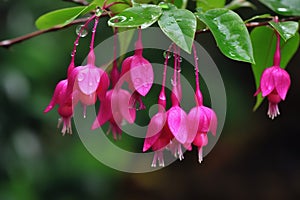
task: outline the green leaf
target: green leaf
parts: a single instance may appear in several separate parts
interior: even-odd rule
[[[244,0],[234,0],[232,1],[224,7],[231,10],[235,10],[240,8],[243,7],[249,7],[253,9],[256,9],[255,5],[248,1]]]
[[[124,11],[117,15],[113,17],[108,21],[108,25],[110,26],[119,27],[137,27],[141,26],[141,28],[146,28],[150,26],[157,21],[159,17],[162,13],[162,10],[160,6],[153,5],[149,4],[141,4],[141,5],[134,7],[126,9]]]
[[[55,26],[59,26],[62,27],[70,23],[78,17],[87,13],[96,8],[96,4],[92,4],[88,6],[80,6],[68,8],[61,9],[50,12],[43,15],[38,18],[35,23],[37,28],[41,30],[47,29],[51,28]]]
[[[225,2],[227,1],[224,0],[197,0],[196,2],[196,6],[199,10],[199,8],[204,12],[211,9],[218,8],[223,8],[225,6]]]
[[[244,21],[244,23],[248,23],[248,22],[258,19],[262,19],[271,18],[273,17],[269,14],[261,14],[263,15],[258,15],[253,17],[249,19]]]
[[[299,23],[297,22],[290,21],[284,22],[274,23],[276,22],[272,21],[268,23],[279,33],[282,38],[286,41],[292,37],[297,33],[299,27]]]
[[[299,16],[300,14],[300,1],[298,0],[258,0],[262,3],[268,7],[275,12],[281,15],[289,16],[293,15],[294,16]]]
[[[239,15],[232,11],[227,9],[213,9],[203,13],[196,13],[196,16],[208,26],[212,33],[216,41],[218,46],[223,54],[229,58],[235,60],[247,62],[254,63],[253,53],[252,46],[249,34],[247,29],[245,25]]]
[[[251,34],[250,34],[252,42],[254,52],[254,56],[256,63],[252,65],[252,70],[255,78],[256,88],[259,87],[261,75],[264,69],[273,65],[273,58],[275,50],[276,39],[276,35],[274,34],[274,30],[269,27],[262,26],[264,27],[258,27],[252,30]],[[299,34],[296,32],[295,36],[286,41],[281,40],[281,58],[280,67],[285,68],[290,60],[297,50],[299,46]],[[253,110],[255,110],[259,107],[263,100],[263,99],[260,93],[257,97],[256,103]]]
[[[192,46],[196,30],[196,18],[193,13],[188,10],[184,9],[172,9],[168,10],[164,10],[164,11],[159,20],[158,23],[162,31],[177,45],[184,50],[189,53],[191,53]]]

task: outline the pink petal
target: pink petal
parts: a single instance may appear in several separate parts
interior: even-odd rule
[[[98,87],[100,80],[100,73],[99,68],[89,64],[85,66],[80,66],[80,71],[78,72],[77,79],[78,84],[79,88],[83,94],[88,95],[92,95],[90,94],[95,93]]]
[[[128,73],[130,69],[133,56],[129,56],[131,57],[128,57],[123,61],[121,71],[121,76],[124,80],[128,82],[129,79],[129,75],[131,74]]]
[[[100,127],[101,126],[105,123],[110,119],[112,115],[111,106],[111,97],[112,91],[108,91],[106,94],[106,98],[105,100],[101,102],[98,114],[97,113],[97,117],[94,122],[91,128],[93,130]]]
[[[207,145],[208,143],[208,138],[206,133],[198,133],[195,138],[193,142],[194,145],[198,147],[202,147]]]
[[[187,123],[187,114],[178,106],[174,106],[176,107],[172,107],[168,112],[168,120],[167,118],[169,128],[174,137],[178,140],[177,141],[183,144],[187,141],[188,136]]]
[[[100,76],[100,82],[97,89],[97,94],[100,101],[104,100],[106,97],[106,93],[108,89],[110,83],[109,78],[107,74],[104,70],[100,69],[99,68]]]
[[[189,130],[187,140],[186,142],[188,143],[192,143],[198,131],[199,125],[201,114],[200,115],[201,111],[199,106],[192,108],[189,113],[187,117],[188,117],[188,126]]]
[[[147,60],[141,56],[133,56],[130,70],[131,80],[135,89],[140,95],[144,96],[148,93],[152,86],[154,78],[154,75],[151,63]]]
[[[209,126],[209,131],[211,131],[214,136],[216,135],[217,125],[217,118],[215,112],[210,108],[203,106],[202,105],[203,112],[204,110],[206,117],[207,115]]]
[[[283,101],[286,97],[286,95],[289,89],[291,82],[289,74],[284,70],[280,68],[278,68],[278,71],[276,71],[274,70],[273,74],[275,82],[277,92]]]
[[[62,100],[62,96],[65,96],[66,89],[68,84],[68,81],[66,80],[61,80],[56,86],[56,88],[55,88],[53,96],[49,104],[44,111],[44,113],[46,113],[53,109],[53,108],[56,104],[60,104]]]
[[[274,78],[273,80],[272,72],[274,69],[274,67],[272,67],[265,69],[265,70],[262,75],[261,78],[260,83],[260,87],[262,92],[262,96],[264,97],[271,93],[275,87]]]
[[[147,151],[157,140],[160,136],[166,121],[166,114],[162,112],[160,112],[158,113],[152,117],[148,126],[148,127],[145,140],[144,141],[143,152]]]
[[[118,112],[120,112],[123,118],[129,122],[130,124],[134,123],[136,115],[136,109],[132,106],[134,105],[130,105],[130,100],[131,96],[129,92],[125,90],[121,89],[120,89],[117,91],[113,92],[112,97],[112,111],[114,114],[115,108],[118,108]]]

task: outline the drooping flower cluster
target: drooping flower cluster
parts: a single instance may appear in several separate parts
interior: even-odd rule
[[[216,135],[217,123],[217,118],[215,112],[211,109],[203,105],[202,95],[200,91],[198,69],[198,61],[195,47],[193,47],[194,51],[195,65],[196,85],[195,98],[196,106],[190,110],[188,114],[181,108],[180,103],[182,96],[180,77],[180,50],[174,46],[174,72],[172,82],[172,87],[171,100],[172,104],[171,108],[166,111],[166,97],[165,92],[166,70],[169,56],[167,54],[164,66],[164,71],[163,75],[162,88],[158,99],[159,109],[157,114],[153,116],[149,124],[144,143],[143,151],[146,151],[151,148],[154,152],[154,158],[151,166],[156,168],[157,160],[159,165],[163,167],[164,165],[163,151],[166,149],[170,150],[175,157],[181,160],[184,158],[183,155],[182,146],[188,150],[192,150],[192,145],[196,146],[198,149],[199,162],[201,163],[203,157],[202,152],[202,147],[207,145],[208,141],[207,134],[209,131]]]
[[[89,53],[87,57],[87,64],[82,66],[75,67],[75,55],[81,33],[79,33],[75,41],[72,56],[71,62],[68,68],[67,79],[60,81],[57,85],[52,99],[44,112],[46,113],[53,109],[57,103],[58,107],[58,112],[61,117],[59,120],[59,125],[63,122],[63,127],[62,131],[63,135],[66,133],[72,134],[71,124],[71,120],[74,111],[74,107],[80,102],[83,107],[83,116],[86,117],[86,106],[94,105],[98,99],[101,104],[95,121],[90,128],[94,129],[98,128],[109,121],[110,126],[108,132],[112,132],[114,139],[120,138],[122,133],[121,126],[124,120],[131,124],[135,121],[136,111],[136,104],[139,103],[139,109],[145,108],[141,97],[147,95],[153,83],[154,76],[152,66],[149,61],[142,56],[143,47],[142,42],[141,30],[139,30],[139,36],[136,45],[136,49],[134,55],[124,60],[122,67],[122,74],[118,70],[116,55],[116,34],[114,42],[114,57],[113,66],[109,77],[105,71],[95,65],[94,43],[96,30],[98,23],[100,17],[95,14],[82,26],[82,30],[93,20],[95,20],[92,35]],[[128,91],[120,88],[124,81],[128,82],[129,89],[132,90],[132,94]],[[110,82],[113,86],[109,89]]]
[[[278,105],[281,101],[285,100],[288,91],[291,83],[290,77],[287,71],[281,68],[280,65],[281,58],[280,49],[280,37],[279,32],[275,31],[277,39],[276,43],[276,47],[274,55],[273,66],[266,68],[263,72],[261,76],[260,83],[260,85],[258,89],[255,94],[255,96],[261,93],[263,97],[267,97],[269,102],[268,111],[268,115],[272,120],[280,114],[279,110]],[[276,24],[278,22],[278,18],[276,17],[275,16],[275,20]]]

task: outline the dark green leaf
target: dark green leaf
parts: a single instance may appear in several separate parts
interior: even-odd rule
[[[192,46],[196,30],[196,18],[193,13],[188,10],[184,9],[173,9],[169,10],[164,10],[164,11],[158,22],[159,25],[162,31],[177,45],[184,50],[189,53],[191,53]]]
[[[255,78],[256,88],[258,88],[260,83],[260,79],[261,75],[265,68],[269,67],[273,65],[273,58],[275,49],[276,39],[276,35],[274,34],[274,30],[269,27],[258,27],[253,29],[250,35],[251,37],[254,52],[254,56],[256,63],[252,65],[252,70]],[[281,58],[280,67],[285,68],[292,57],[297,50],[299,46],[299,35],[297,32],[294,37],[285,42],[286,41],[281,40]],[[255,104],[254,111],[259,107],[263,100],[262,96],[259,94],[257,97],[256,106]]]
[[[300,23],[291,21],[275,23],[276,22],[272,21],[268,23],[279,33],[282,38],[286,41],[295,35],[298,30],[299,24]]]
[[[253,52],[250,37],[247,29],[245,25],[239,15],[232,11],[227,9],[213,9],[203,13],[196,13],[196,16],[208,26],[212,33],[216,41],[218,46],[223,54],[228,57],[235,60],[247,62],[254,63]]]
[[[289,16],[293,15],[295,16],[299,16],[300,14],[300,1],[298,0],[259,0],[260,2],[264,4],[275,12],[281,15]]]
[[[204,12],[211,9],[218,8],[223,8],[225,6],[225,2],[227,1],[223,0],[197,0],[196,3],[196,7],[201,9],[202,11],[203,12]]]
[[[62,9],[53,11],[45,14],[41,16],[37,19],[35,23],[37,28],[41,30],[47,29],[56,26],[60,26],[62,27],[70,23],[74,20],[81,15],[83,15],[96,8],[96,4],[92,4],[88,6],[80,6]]]
[[[108,21],[108,25],[110,26],[119,27],[137,27],[141,26],[141,28],[146,28],[150,26],[157,21],[159,17],[162,14],[162,10],[160,6],[153,5],[149,4],[141,4],[141,5],[134,7],[126,9],[124,11],[117,15],[113,17]]]

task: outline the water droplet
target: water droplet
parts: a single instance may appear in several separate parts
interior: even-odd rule
[[[167,51],[164,51],[163,53],[163,57],[166,59],[170,59],[172,55],[171,56],[171,52]]]
[[[102,14],[103,12],[98,6],[95,13],[97,17],[100,17]]]
[[[78,82],[79,81],[83,81],[84,79],[84,74],[80,73],[79,73],[77,77]]]
[[[89,82],[88,86],[89,84],[89,86],[93,86],[93,82]]]
[[[280,12],[287,12],[289,10],[286,8],[278,8],[276,9]]]
[[[129,21],[133,21],[133,17],[131,17],[130,16]]]
[[[172,86],[176,86],[176,82],[172,79],[171,80],[171,84]]]
[[[80,44],[78,42],[74,42],[74,45],[77,46]]]
[[[183,61],[182,57],[178,57],[178,62],[182,62]]]
[[[72,51],[71,56],[72,57],[74,57],[74,53]]]
[[[87,36],[88,32],[88,30],[84,28],[84,25],[80,25],[76,27],[76,33],[78,36],[83,37]]]

